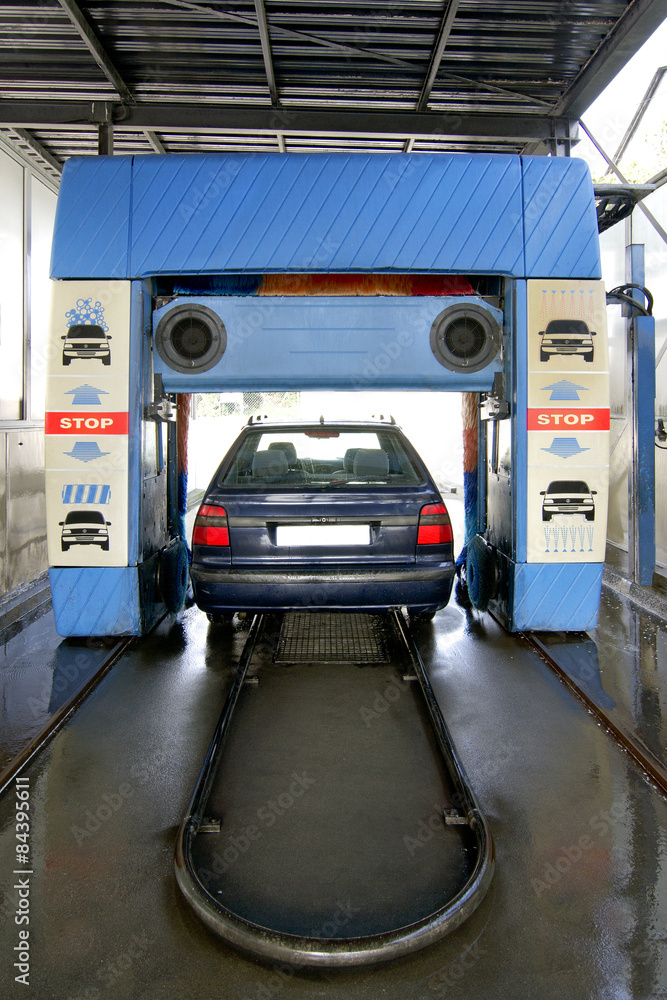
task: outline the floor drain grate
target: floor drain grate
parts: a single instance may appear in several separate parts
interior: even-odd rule
[[[284,617],[273,662],[279,663],[328,662],[383,663],[389,662],[381,618],[375,615],[319,612],[314,613],[300,612],[288,612]]]

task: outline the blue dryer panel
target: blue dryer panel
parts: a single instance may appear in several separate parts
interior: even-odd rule
[[[132,215],[131,195],[132,189],[132,157],[73,157],[66,162],[57,205],[51,263],[52,276],[62,278],[129,278],[128,249]]]
[[[387,388],[489,391],[495,374],[502,366],[496,359],[478,372],[454,372],[440,365],[430,348],[430,333],[434,320],[444,310],[455,305],[477,303],[501,326],[503,313],[475,297],[387,297],[226,297],[178,298],[154,312],[154,330],[162,317],[183,303],[205,305],[221,318],[227,335],[227,347],[220,361],[208,371],[194,374],[176,372],[154,351],[155,372],[161,374],[166,392],[280,389],[383,389]]]

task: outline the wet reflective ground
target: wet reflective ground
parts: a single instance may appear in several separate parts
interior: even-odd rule
[[[0,772],[34,738],[38,735],[57,711],[76,694],[99,669],[117,644],[116,640],[86,639],[62,639],[56,632],[53,612],[49,601],[0,631]]]
[[[603,588],[598,625],[591,633],[535,633],[533,637],[558,664],[613,721],[635,736],[663,765],[667,765],[667,624],[653,613],[638,609],[627,600],[610,589]]]
[[[14,794],[0,799],[0,994],[45,999],[107,998],[267,1000],[274,997],[421,1000],[430,997],[507,1000],[667,997],[667,803],[646,783],[639,771],[531,650],[503,631],[488,615],[467,614],[453,604],[419,632],[418,641],[449,728],[494,834],[498,864],[489,894],[467,924],[437,945],[388,966],[334,973],[265,967],[229,949],[202,926],[179,893],[173,873],[173,845],[231,677],[231,665],[243,646],[245,631],[210,628],[203,615],[191,608],[178,623],[166,623],[121,659],[28,772],[31,796],[30,989],[12,982],[17,909]],[[636,678],[664,673],[664,632],[656,636],[656,668],[628,675],[620,662],[621,640],[598,638],[603,689],[621,706],[621,694],[635,693],[633,711],[647,698],[635,691]],[[378,747],[388,738],[387,713],[365,716],[367,693],[359,696],[359,726],[371,721]],[[406,830],[416,873],[420,865],[419,830]],[[278,756],[275,762],[275,797],[289,780]],[[327,734],[332,753],[343,757],[349,746]],[[265,839],[280,830],[280,815],[261,832]],[[608,685],[610,656],[618,666],[616,687]],[[364,830],[350,814],[350,842]],[[342,898],[332,920],[341,918],[349,901]],[[626,629],[624,611],[619,613],[619,630]],[[609,603],[609,622],[617,611]]]
[[[605,588],[597,627],[592,634],[597,647],[603,685],[609,696],[614,699],[619,716],[628,728],[632,729],[652,752],[667,766],[667,623],[650,612],[636,610],[628,601]]]

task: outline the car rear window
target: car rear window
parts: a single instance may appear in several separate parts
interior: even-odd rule
[[[333,488],[339,485],[415,485],[424,482],[423,475],[398,433],[387,429],[344,429],[322,424],[296,430],[260,429],[245,435],[230,462],[224,462],[216,478],[216,485],[223,487],[238,486],[261,489],[268,485],[301,488],[308,486],[315,488]]]

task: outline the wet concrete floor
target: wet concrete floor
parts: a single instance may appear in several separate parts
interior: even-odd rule
[[[508,1000],[667,997],[667,802],[651,788],[637,768],[526,645],[503,631],[489,615],[468,614],[453,604],[416,635],[440,705],[495,838],[498,864],[491,890],[470,920],[442,942],[391,965],[339,972],[267,967],[235,952],[204,928],[180,894],[173,873],[173,846],[246,634],[240,625],[229,631],[211,627],[196,608],[163,625],[123,657],[29,769],[31,875],[18,875],[14,790],[0,799],[0,979],[2,995],[75,1000],[106,998],[265,1000],[272,997],[421,1000],[428,997],[499,998]],[[30,989],[13,981],[18,937],[19,879],[29,880]],[[605,688],[612,698],[634,691],[633,712],[642,701],[634,686],[643,669],[629,677],[619,662],[616,686],[607,687],[607,662],[602,663]],[[389,738],[388,715],[380,712],[370,720],[378,747]],[[664,670],[664,634],[656,642],[658,673]],[[276,767],[275,793],[281,793],[289,776]],[[420,849],[409,860],[419,869]],[[418,828],[404,834],[418,840]]]
[[[597,628],[588,633],[533,633],[532,637],[590,699],[604,711],[609,719],[644,746],[663,766],[667,766],[667,624],[653,612],[639,609],[609,588],[603,588]]]
[[[11,623],[0,628],[0,773],[13,758],[41,733],[58,710],[75,696],[96,673],[119,642],[115,639],[63,639],[56,631],[52,607],[49,599]]]

